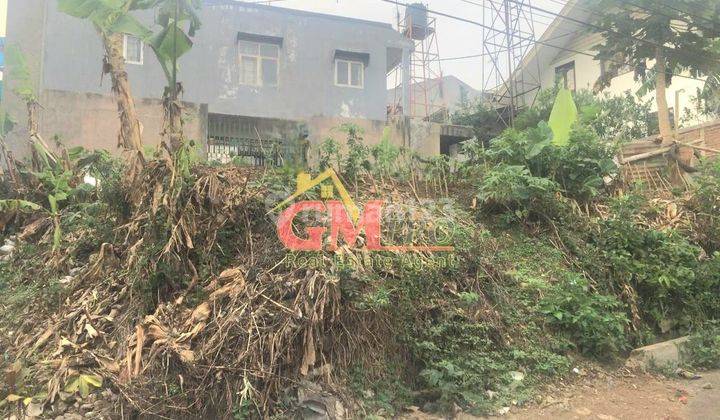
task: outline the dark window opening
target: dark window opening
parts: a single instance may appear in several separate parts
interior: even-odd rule
[[[561,83],[561,86],[574,92],[576,88],[575,63],[576,62],[572,61],[562,65],[555,68],[556,79]]]

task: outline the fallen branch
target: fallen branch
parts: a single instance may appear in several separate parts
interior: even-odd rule
[[[701,146],[697,146],[689,143],[678,143],[680,142],[676,143],[680,146],[688,147],[692,148],[696,150],[712,153],[715,153],[720,154],[720,150]]]
[[[632,156],[628,158],[622,158],[620,163],[623,165],[629,163],[661,155],[666,153],[670,151],[672,147],[665,147],[649,152],[647,152]]]

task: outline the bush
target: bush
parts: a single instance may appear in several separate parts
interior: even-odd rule
[[[614,150],[607,144],[602,142],[587,128],[578,127],[572,131],[568,146],[558,147],[551,144],[552,134],[546,123],[541,123],[535,128],[522,131],[510,129],[494,141],[486,151],[473,149],[474,153],[481,154],[487,165],[492,168],[484,174],[479,186],[479,198],[486,204],[503,207],[515,213],[518,218],[526,218],[531,212],[552,213],[554,197],[560,190],[567,196],[583,202],[593,199],[601,194],[604,184],[603,177],[616,174],[617,167],[613,160]],[[538,209],[538,204],[542,204],[546,209]]]
[[[555,193],[559,190],[559,186],[550,179],[533,176],[525,166],[501,164],[487,173],[481,182],[478,197],[486,206],[500,206],[512,212],[520,219],[526,219],[532,210],[540,208],[552,200]]]
[[[625,336],[625,328],[629,322],[624,312],[622,303],[613,296],[599,294],[589,288],[586,280],[578,276],[574,276],[548,288],[545,292],[545,296],[539,303],[539,311],[548,316],[550,324],[554,326],[567,335],[568,339],[577,346],[582,353],[603,358],[607,358],[627,348],[627,342]]]
[[[689,340],[683,349],[683,356],[689,366],[698,368],[715,369],[720,368],[720,322],[716,321],[711,321],[706,324],[696,332],[690,336]]]
[[[720,159],[718,159],[704,164],[700,176],[695,178],[696,184],[692,198],[689,203],[690,207],[696,214],[696,227],[695,231],[699,234],[699,241],[704,248],[709,254],[720,250]]]
[[[609,292],[621,293],[629,285],[637,296],[637,308],[646,321],[666,333],[670,326],[687,328],[698,322],[710,318],[720,307],[720,262],[718,257],[700,261],[702,250],[674,231],[660,231],[644,227],[634,221],[638,217],[640,197],[629,196],[615,201],[612,207],[613,214],[609,219],[598,222],[598,231],[588,240],[589,246],[583,260],[588,265],[587,270],[605,278]]]

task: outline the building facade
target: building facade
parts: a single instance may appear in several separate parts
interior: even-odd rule
[[[205,0],[200,15],[202,26],[193,39],[194,47],[179,60],[180,77],[184,90],[182,100],[186,102],[185,130],[187,137],[206,143],[209,157],[223,160],[236,155],[260,158],[260,151],[274,144],[284,148],[301,136],[316,144],[330,136],[341,136],[335,128],[344,123],[353,123],[364,128],[369,143],[380,141],[386,126],[387,73],[397,66],[406,65],[412,44],[388,24],[228,0]],[[9,0],[7,44],[19,47],[28,64],[34,88],[41,104],[40,130],[44,138],[56,138],[68,145],[115,150],[119,125],[109,77],[104,79],[101,71],[104,49],[92,23],[60,13],[56,0]],[[153,147],[161,141],[162,115],[160,99],[167,82],[151,48],[139,39],[125,34],[124,45],[127,71],[142,125],[144,143]],[[414,131],[393,126],[394,141],[428,154],[439,154],[440,138],[404,138],[401,133]],[[5,97],[6,107],[17,121],[24,121],[25,105],[12,93],[13,81],[10,75]],[[20,128],[11,139],[11,147],[21,156],[26,145]],[[153,11],[137,13],[136,18],[153,27]]]
[[[609,64],[593,59],[596,52],[595,47],[605,41],[601,33],[592,32],[592,28],[577,22],[593,23],[593,2],[586,0],[569,0],[542,36],[539,41],[525,58],[514,79],[531,81],[542,89],[552,88],[557,82],[573,91],[582,89],[595,90],[598,94],[614,96],[621,95],[628,91],[636,94],[643,84],[635,80],[634,69],[628,66],[618,72],[607,88],[595,89],[596,83]],[[668,105],[672,111],[679,110],[678,116],[685,116],[688,111],[693,109],[693,98],[704,85],[704,81],[680,75],[673,78],[672,83],[667,90]],[[538,91],[534,90],[521,97],[519,101],[520,106],[527,106],[533,103]],[[652,88],[648,93],[642,96],[642,100],[651,102],[652,111],[656,111],[655,92]],[[705,122],[701,120],[686,121],[687,126]],[[519,85],[515,91],[524,92]],[[647,67],[655,65],[650,62]]]

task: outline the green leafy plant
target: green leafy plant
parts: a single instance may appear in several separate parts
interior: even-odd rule
[[[705,319],[711,318],[720,304],[720,263],[716,256],[701,261],[702,249],[691,243],[677,231],[660,231],[640,225],[635,221],[645,201],[638,196],[627,196],[613,201],[611,217],[598,223],[597,230],[589,238],[583,260],[587,267],[596,277],[603,277],[610,290],[621,290],[629,285],[636,294],[636,306],[642,309],[642,314],[648,324],[663,332],[671,328],[687,328]]]
[[[578,276],[572,276],[544,290],[544,296],[538,305],[540,312],[548,316],[548,322],[568,335],[568,339],[577,345],[581,352],[595,356],[606,358],[626,349],[625,329],[629,322],[625,313],[622,303],[613,296],[603,295],[591,290],[586,280]]]
[[[695,179],[696,186],[693,190],[689,205],[696,215],[697,232],[701,243],[707,252],[712,253],[720,251],[720,159],[718,160],[713,160],[703,163],[701,173]]]
[[[559,185],[550,179],[533,176],[528,168],[518,165],[500,164],[487,173],[481,182],[477,198],[487,206],[495,207],[499,206],[512,213],[519,219],[527,218],[532,209],[537,209],[551,201],[554,195],[559,189]]]
[[[401,153],[401,149],[391,143],[389,129],[387,126],[383,132],[383,136],[380,143],[372,147],[371,152],[374,159],[374,170],[380,175],[381,181],[391,177],[397,170],[396,165]]]
[[[65,387],[64,391],[71,394],[78,392],[82,398],[86,398],[94,388],[101,388],[103,383],[103,379],[100,375],[79,374],[69,378]]]
[[[368,171],[371,166],[368,159],[370,154],[369,148],[364,143],[362,128],[354,124],[343,124],[340,128],[341,131],[345,132],[347,136],[347,140],[346,144],[348,152],[343,166],[343,174],[349,181],[353,182],[355,186],[355,190],[357,190],[357,183],[359,175],[364,171]]]
[[[690,366],[698,368],[715,369],[720,368],[720,322],[716,321],[709,321],[701,327],[689,337],[689,341],[682,347],[684,362]]]
[[[595,59],[608,62],[608,68],[597,82],[598,89],[609,85],[620,69],[629,63],[635,70],[635,77],[655,88],[655,96],[658,112],[659,131],[664,144],[670,144],[673,140],[669,111],[665,89],[672,83],[673,75],[688,72],[695,76],[717,73],[720,54],[714,46],[720,35],[713,23],[707,24],[708,16],[714,16],[717,23],[715,11],[719,4],[715,1],[686,0],[671,8],[662,7],[662,12],[655,0],[637,0],[633,2],[614,0],[603,0],[593,6],[603,13],[598,13],[594,23],[598,33],[602,34],[605,42],[598,44]],[[648,71],[648,61],[654,61],[654,67]]]
[[[328,168],[340,169],[336,167],[341,162],[342,156],[340,150],[340,145],[332,138],[328,136],[321,144],[319,148],[319,169],[322,171]]]

